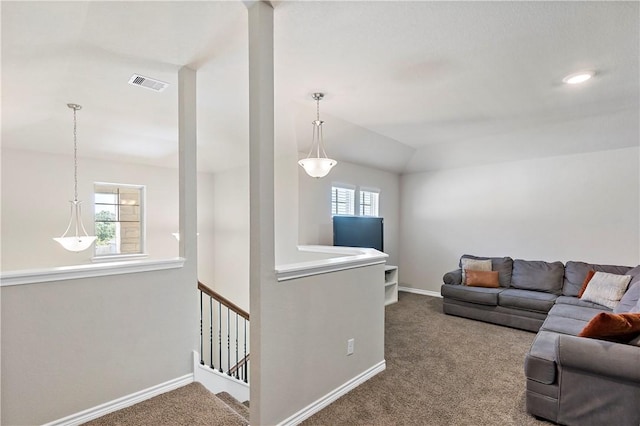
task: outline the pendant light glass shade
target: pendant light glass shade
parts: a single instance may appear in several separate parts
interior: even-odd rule
[[[52,238],[56,241],[61,244],[62,247],[69,251],[76,252],[80,252],[85,250],[89,248],[96,239],[95,235],[90,237],[66,237]]]
[[[298,164],[303,167],[305,171],[308,175],[312,177],[319,178],[326,176],[330,171],[333,166],[337,163],[336,161],[328,158],[315,158],[311,157],[299,161]]]
[[[324,148],[322,126],[324,122],[319,119],[319,101],[323,98],[324,94],[322,93],[314,93],[313,98],[317,104],[317,115],[316,120],[312,121],[313,127],[312,144],[308,155],[306,159],[303,159],[297,162],[305,171],[309,176],[316,178],[321,178],[327,175],[330,171],[337,163],[335,160],[328,158]],[[315,157],[311,155],[315,152]]]
[[[75,252],[83,251],[90,247],[92,243],[96,240],[96,236],[88,236],[81,220],[81,201],[76,200],[70,201],[71,205],[71,215],[68,227],[62,237],[54,238],[53,239],[62,245],[67,250]],[[75,230],[75,236],[66,236],[73,227]],[[84,236],[79,235],[79,229],[82,229]]]
[[[74,252],[80,252],[89,248],[96,239],[96,236],[89,236],[83,224],[81,214],[81,201],[78,200],[78,184],[77,171],[78,167],[77,156],[77,118],[76,116],[77,110],[81,109],[81,106],[76,104],[66,104],[70,108],[74,110],[74,126],[73,130],[74,142],[74,200],[70,201],[71,205],[70,219],[67,228],[61,237],[53,239],[60,244],[64,249]],[[73,228],[74,234],[68,235]],[[82,236],[80,233],[82,230]]]

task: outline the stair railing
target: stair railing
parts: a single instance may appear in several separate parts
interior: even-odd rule
[[[227,375],[249,383],[249,363],[248,338],[250,317],[248,313],[229,300],[200,282],[197,283],[200,294],[200,363]]]

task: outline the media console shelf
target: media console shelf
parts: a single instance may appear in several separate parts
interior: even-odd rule
[[[385,265],[385,280],[384,284],[385,292],[385,306],[389,305],[398,301],[398,267],[391,265]]]

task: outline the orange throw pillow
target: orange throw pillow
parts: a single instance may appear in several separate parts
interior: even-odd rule
[[[480,287],[499,288],[499,271],[479,271],[467,269],[465,271],[466,278],[465,285],[469,286]]]
[[[592,270],[589,270],[586,275],[586,277],[578,294],[578,298],[581,298],[586,289],[588,284],[593,277],[596,271]]]
[[[580,337],[599,338],[621,342],[627,342],[631,340],[640,333],[640,313],[628,313],[616,314],[605,312],[601,312],[591,319],[590,321],[578,335]]]

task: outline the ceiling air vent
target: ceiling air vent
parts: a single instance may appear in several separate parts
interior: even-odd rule
[[[137,86],[143,87],[157,92],[162,92],[165,88],[169,86],[169,83],[135,74],[130,78],[128,83],[132,85]]]

